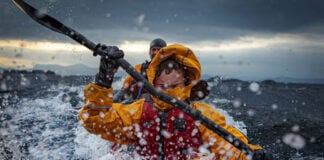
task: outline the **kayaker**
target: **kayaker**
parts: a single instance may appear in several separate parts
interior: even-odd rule
[[[135,80],[129,75],[125,78],[121,89],[114,97],[114,102],[120,102],[124,101],[124,103],[127,103],[135,100],[141,97],[141,95],[145,92],[141,86],[137,84]],[[146,60],[143,63],[135,65],[135,70],[139,73],[141,73],[145,78],[146,76],[146,70],[148,67],[151,61],[156,54],[161,48],[166,46],[167,44],[164,40],[160,38],[155,38],[157,39],[152,40],[149,47],[149,52],[150,60]]]
[[[78,116],[83,122],[83,127],[89,132],[98,135],[102,138],[115,143],[122,144],[135,144],[136,153],[140,155],[142,159],[192,159],[204,157],[212,157],[212,159],[246,159],[250,158],[224,139],[201,124],[196,122],[188,115],[177,108],[147,93],[142,98],[137,100],[130,104],[113,103],[113,90],[112,85],[114,74],[119,66],[112,60],[102,56],[99,71],[95,78],[95,82],[87,85],[84,90],[85,103]],[[201,69],[200,63],[191,49],[179,44],[174,44],[162,48],[152,60],[146,71],[148,81],[156,88],[162,92],[189,104],[190,106],[199,111],[205,116],[238,138],[255,151],[253,159],[267,159],[266,155],[263,151],[261,146],[257,145],[249,144],[247,137],[237,129],[227,124],[224,116],[213,108],[207,104],[196,101],[192,102],[188,101],[191,89],[200,79]],[[124,54],[116,47],[107,47],[110,52]]]

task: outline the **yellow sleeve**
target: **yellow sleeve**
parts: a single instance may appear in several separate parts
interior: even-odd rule
[[[202,141],[210,146],[210,151],[219,159],[239,160],[243,160],[247,159],[246,155],[241,152],[241,151],[221,137],[215,133],[204,126],[203,125],[199,125],[199,129],[202,136]],[[226,124],[225,116],[220,113],[206,104],[197,102],[192,104],[195,109],[196,109],[201,111],[204,116],[205,116],[214,122],[218,125],[226,130],[236,137],[238,138],[249,146],[254,150],[258,150],[262,147],[258,145],[253,145],[248,143],[248,140],[243,133],[242,133],[237,129],[233,127]]]
[[[122,88],[126,91],[129,89],[132,84],[134,80],[130,75],[127,75],[123,83],[123,84]],[[138,64],[136,66],[135,64],[135,69],[139,74],[141,71],[141,65],[143,64]]]
[[[136,126],[139,122],[141,117],[144,100],[145,99],[141,99],[131,104],[126,105],[119,103],[113,103],[112,96],[113,98],[113,89],[111,88],[108,89],[91,83],[86,86],[84,90],[85,105],[82,108],[78,115],[79,119],[83,122],[83,127],[89,132],[101,136],[101,138],[117,143],[125,144],[134,143],[136,136],[135,129],[136,131]]]

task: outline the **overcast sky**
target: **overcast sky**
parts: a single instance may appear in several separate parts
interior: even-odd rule
[[[168,44],[179,43],[188,46],[195,52],[202,64],[203,74],[216,75],[239,78],[269,78],[282,77],[305,78],[324,78],[324,1],[319,0],[188,0],[72,0],[25,0],[43,12],[48,14],[74,29],[96,43],[103,43],[109,45],[116,45],[125,51],[125,59],[134,65],[143,61],[149,57],[148,52],[149,42],[155,38],[163,38]],[[91,52],[64,35],[54,32],[38,24],[22,12],[9,0],[0,0],[0,67],[19,68],[29,68],[37,64],[48,64],[71,65],[81,63],[91,67],[98,67],[98,58],[92,56]]]

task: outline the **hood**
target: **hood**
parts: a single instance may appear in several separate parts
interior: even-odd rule
[[[152,85],[155,78],[156,70],[157,67],[161,62],[169,57],[173,56],[179,63],[187,67],[188,71],[188,74],[189,84],[185,87],[190,90],[200,79],[201,71],[201,67],[199,62],[194,53],[191,49],[182,45],[178,44],[173,44],[162,48],[159,51],[154,57],[146,71],[148,79],[148,80]]]

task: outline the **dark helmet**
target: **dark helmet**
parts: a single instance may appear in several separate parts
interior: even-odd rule
[[[165,41],[162,39],[158,38],[153,40],[152,40],[150,44],[150,49],[155,46],[164,47],[167,45]]]

